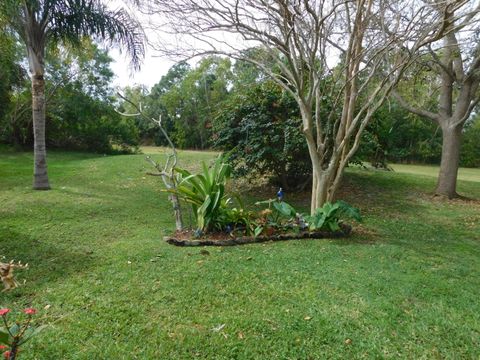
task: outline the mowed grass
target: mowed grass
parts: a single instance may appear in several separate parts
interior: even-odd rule
[[[397,172],[410,174],[431,176],[437,178],[439,171],[439,167],[437,166],[427,165],[391,164],[392,169]],[[458,179],[463,180],[475,182],[480,182],[480,168],[459,168]]]
[[[346,175],[342,198],[361,208],[365,221],[348,240],[305,240],[208,249],[209,255],[200,255],[200,248],[180,248],[165,244],[161,236],[174,228],[171,210],[159,178],[146,176],[147,165],[143,155],[111,156],[61,152],[49,152],[49,171],[53,190],[45,192],[31,191],[32,157],[30,153],[15,153],[2,149],[0,156],[0,255],[30,263],[30,270],[18,272],[18,278],[27,283],[13,292],[0,293],[0,306],[18,309],[31,305],[39,309],[38,320],[50,327],[25,346],[21,359],[435,359],[478,359],[480,355],[480,208],[479,202],[433,201],[431,195],[436,179],[432,176],[352,169]],[[191,168],[198,167],[200,161],[212,159],[214,153],[181,152],[181,165]],[[459,193],[474,198],[480,198],[478,180],[459,182]],[[308,195],[286,195],[298,207],[308,206]],[[242,190],[250,201],[260,194]],[[162,159],[162,152],[146,149],[156,158]]]

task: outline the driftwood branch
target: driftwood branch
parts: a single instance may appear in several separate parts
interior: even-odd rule
[[[161,177],[166,190],[170,192],[169,199],[171,201],[174,213],[176,228],[177,232],[183,229],[182,213],[180,203],[178,197],[175,193],[177,186],[177,179],[175,173],[175,169],[178,162],[178,156],[174,145],[165,129],[163,128],[161,116],[157,119],[147,116],[144,112],[141,104],[136,104],[122,94],[116,93],[119,97],[134,107],[137,112],[135,113],[126,113],[116,110],[116,112],[123,116],[134,117],[142,117],[155,123],[159,128],[166,139],[171,150],[171,154],[167,154],[167,158],[163,167],[148,155],[145,160],[151,164],[156,170],[156,172],[147,172],[146,174],[148,175]]]
[[[28,268],[28,264],[21,264],[21,262],[15,263],[13,260],[8,263],[0,263],[0,278],[4,286],[4,290],[2,291],[7,291],[12,290],[19,286],[18,282],[14,279],[14,268],[20,269],[24,269]]]

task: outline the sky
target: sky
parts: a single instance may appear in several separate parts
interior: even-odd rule
[[[114,86],[122,87],[140,85],[145,85],[149,90],[154,85],[159,82],[160,78],[167,73],[170,67],[174,65],[174,61],[161,57],[155,56],[151,50],[147,50],[146,56],[139,71],[133,71],[130,66],[130,62],[125,53],[121,54],[117,49],[110,49],[109,52],[114,61],[111,65],[111,67],[116,76],[114,82]]]
[[[130,64],[130,60],[125,52],[121,53],[118,49],[109,49],[110,56],[114,59],[111,67],[116,76],[113,84],[120,87],[140,85],[145,85],[149,90],[154,85],[159,82],[162,76],[166,74],[171,66],[174,65],[175,61],[155,54],[153,50],[147,47],[144,61],[139,71],[132,71]],[[131,13],[135,16],[143,23],[148,23],[148,20],[141,14],[127,5],[121,0],[106,0],[106,4],[113,9],[121,7],[128,8]],[[154,37],[159,36],[151,31],[145,30],[147,38],[152,41]]]
[[[162,76],[166,74],[171,66],[184,59],[179,58],[175,60],[169,59],[164,56],[162,57],[159,53],[152,49],[147,47],[144,61],[139,71],[133,71],[130,66],[128,57],[125,52],[121,53],[116,49],[109,49],[110,55],[115,61],[110,65],[115,74],[114,86],[120,87],[140,85],[144,85],[150,90],[152,86],[159,82]],[[127,8],[131,14],[135,16],[144,26],[144,31],[149,42],[154,43],[172,43],[172,36],[158,31],[149,30],[148,27],[152,25],[154,21],[146,16],[130,6],[122,0],[105,0],[105,2],[111,9],[123,8]],[[227,34],[218,34],[218,38],[222,41],[233,43],[239,43],[239,39],[235,35]],[[195,58],[188,61],[193,67],[199,59]]]

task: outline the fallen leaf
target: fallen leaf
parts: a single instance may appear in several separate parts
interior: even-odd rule
[[[238,338],[240,339],[244,339],[244,336],[243,332],[238,332]]]
[[[345,344],[347,345],[350,345],[352,342],[352,340],[348,338],[345,340]]]
[[[308,316],[306,316],[305,315],[304,320],[308,321],[312,319],[312,317]]]
[[[44,307],[44,310],[48,310],[51,306],[52,305],[48,304]]]
[[[219,325],[211,329],[212,331],[217,332],[221,331],[226,325],[227,324],[223,324]]]

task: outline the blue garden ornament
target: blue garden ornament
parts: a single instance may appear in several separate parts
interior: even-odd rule
[[[284,193],[281,187],[277,193],[277,198],[279,201],[283,201],[284,195]]]

